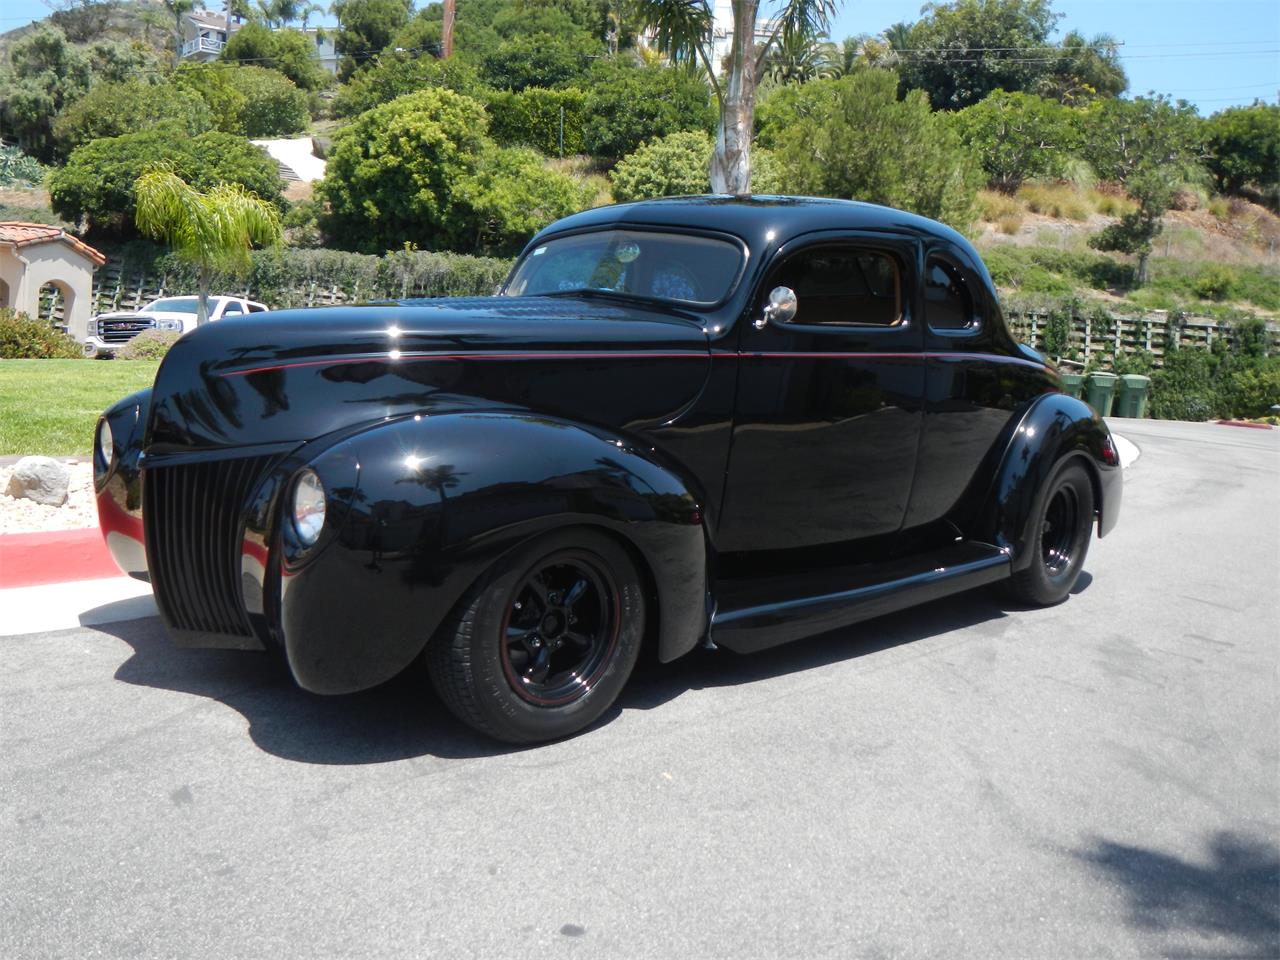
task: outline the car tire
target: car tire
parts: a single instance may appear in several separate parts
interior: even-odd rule
[[[432,682],[448,709],[467,725],[498,740],[519,744],[543,742],[569,736],[589,726],[617,699],[637,660],[645,630],[644,590],[638,570],[625,549],[609,537],[588,529],[547,535],[503,558],[467,592],[427,647],[426,660]]]
[[[1028,547],[1033,553],[1030,564],[1013,575],[1008,582],[1008,592],[1019,602],[1037,606],[1048,606],[1063,602],[1075,585],[1087,555],[1094,519],[1094,493],[1091,480],[1084,466],[1075,459],[1061,462],[1045,484],[1037,500],[1031,523]]]

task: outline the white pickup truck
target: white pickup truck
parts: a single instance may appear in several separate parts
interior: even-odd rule
[[[100,314],[89,322],[84,348],[86,356],[112,356],[139,333],[151,329],[185,333],[195,328],[199,299],[195,296],[161,297],[134,311],[124,311]],[[229,296],[212,296],[208,298],[209,321],[216,321],[222,318],[241,314],[266,312],[269,308],[265,304]]]

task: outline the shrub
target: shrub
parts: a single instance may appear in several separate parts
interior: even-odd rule
[[[658,66],[648,67],[630,66],[619,60],[597,61],[593,67],[584,104],[583,140],[586,152],[607,163],[612,163],[633,152],[645,141],[683,130],[699,130],[710,132],[714,129],[715,115],[708,87],[699,77],[681,69]]]
[[[1214,381],[1215,359],[1208,351],[1200,349],[1183,349],[1166,352],[1163,368],[1153,374],[1149,401],[1151,416],[1156,419],[1203,421],[1215,415],[1220,405],[1217,387]]]
[[[344,244],[369,253],[398,248],[408,241],[426,248],[452,248],[474,241],[470,218],[455,189],[459,180],[473,173],[479,153],[487,147],[487,117],[480,103],[447,90],[430,88],[401,97],[363,113],[335,136],[324,179],[317,188],[317,199],[328,202],[331,210],[324,224],[327,234]]]
[[[46,171],[43,165],[14,146],[0,146],[0,188],[18,184],[38,184],[43,181]]]
[[[481,76],[494,89],[519,91],[532,87],[585,86],[590,63],[605,52],[603,44],[585,31],[573,31],[565,33],[541,33],[519,34],[502,41],[482,59]]]
[[[953,120],[962,141],[974,151],[992,187],[1011,193],[1026,180],[1064,177],[1067,172],[1067,161],[1078,146],[1079,136],[1075,112],[1059,103],[1024,93],[1008,93],[1000,89],[979,102],[955,114]]]
[[[583,125],[585,94],[577,88],[556,89],[529,88],[520,92],[498,91],[488,96],[486,105],[490,118],[490,134],[500,146],[531,146],[549,156],[579,154],[584,152]],[[560,141],[561,110],[563,110],[563,146]]]
[[[213,123],[209,107],[197,93],[166,83],[152,83],[134,79],[121,83],[98,83],[82,98],[62,112],[54,123],[53,132],[60,154],[65,157],[75,148],[94,140],[136,132],[167,122],[178,136],[194,136],[212,128]]]
[[[479,159],[475,173],[458,183],[458,197],[470,208],[469,212],[475,223],[475,249],[478,253],[501,256],[517,254],[535,233],[555,220],[577,211],[585,200],[570,177],[546,168],[539,153],[527,148],[499,148],[486,151]]]
[[[221,131],[251,138],[265,138],[287,136],[304,131],[310,120],[307,96],[289,79],[277,71],[253,66],[235,66],[223,63],[183,64],[172,74],[174,83],[201,96],[209,106],[215,127]]]
[[[1229,390],[1229,411],[1232,417],[1259,418],[1271,415],[1271,407],[1280,403],[1280,357],[1271,357],[1237,371],[1231,375]]]
[[[699,131],[685,131],[652,140],[620,161],[612,173],[613,196],[618,203],[657,197],[705,193],[710,189],[709,168],[714,144],[709,135]]]
[[[147,330],[140,333],[119,350],[117,355],[120,359],[133,360],[158,360],[163,358],[168,351],[182,334],[172,331]]]
[[[319,65],[311,39],[300,32],[285,29],[273,30],[262,24],[251,22],[244,25],[232,34],[222,51],[221,60],[236,63],[246,63],[280,72],[302,90],[312,91],[321,89],[328,84],[328,75]]]
[[[1229,267],[1215,264],[1207,267],[1193,283],[1192,290],[1197,297],[1208,300],[1221,301],[1227,299],[1239,282],[1239,276]]]
[[[795,119],[780,140],[777,152],[788,189],[810,195],[852,198],[901,208],[966,229],[974,218],[974,200],[982,174],[944,116],[932,114],[924,94],[913,90],[901,102],[897,98],[897,78],[890,71],[870,70],[829,81],[815,81],[803,86],[796,99]],[[773,122],[784,118],[775,113]]]
[[[28,314],[15,312],[12,308],[0,307],[0,359],[31,359],[78,358],[84,356],[81,347],[74,339],[51,326],[48,322],[31,318]]]
[[[432,56],[389,53],[355,73],[338,91],[333,101],[333,113],[340,117],[352,117],[404,95],[429,87],[445,88],[467,96],[477,96],[482,87],[475,69],[464,59],[437,60]]]
[[[176,174],[200,190],[208,190],[220,182],[237,183],[273,202],[280,203],[282,186],[275,162],[262,150],[239,136],[210,131],[191,138],[164,123],[149,130],[93,141],[74,150],[65,167],[50,174],[48,184],[53,210],[70,222],[84,220],[95,230],[126,235],[134,235],[134,184],[147,167],[165,159],[172,163]]]
[[[1206,164],[1219,189],[1225,192],[1238,193],[1251,187],[1269,198],[1273,206],[1280,198],[1280,105],[1256,103],[1248,107],[1234,107],[1215,114],[1206,123],[1208,158]]]

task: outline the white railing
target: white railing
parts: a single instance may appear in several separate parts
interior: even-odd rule
[[[183,43],[180,49],[180,56],[189,57],[199,53],[220,54],[225,45],[224,41],[201,37]]]

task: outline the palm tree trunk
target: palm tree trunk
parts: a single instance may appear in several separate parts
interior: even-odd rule
[[[754,105],[757,81],[754,51],[755,29],[759,0],[738,0],[733,5],[734,29],[728,79],[725,87],[711,168],[712,192],[739,195],[749,194],[751,182],[750,148],[753,134]]]
[[[205,324],[209,317],[208,304],[209,292],[211,283],[210,272],[207,267],[201,266],[197,272],[197,290],[198,296],[197,319],[197,326]]]

